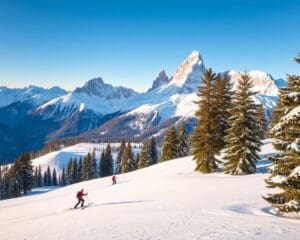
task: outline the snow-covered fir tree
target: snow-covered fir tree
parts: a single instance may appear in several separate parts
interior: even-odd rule
[[[72,172],[73,168],[73,159],[71,158],[68,162],[66,170],[66,185],[72,184],[74,183],[73,180],[73,175],[72,177],[73,170]]]
[[[212,70],[213,69],[208,69],[206,72],[201,85],[198,89],[199,92],[197,94],[200,99],[197,103],[199,106],[195,116],[199,119],[199,124],[195,130],[192,137],[192,152],[196,161],[196,170],[205,173],[209,173],[215,170],[217,167],[215,155],[219,150],[217,134],[218,134],[219,128],[217,121],[217,116],[214,105],[215,103],[214,89],[217,76]]]
[[[183,157],[188,156],[189,152],[188,138],[186,132],[184,122],[181,122],[178,128],[178,157]]]
[[[47,186],[51,186],[52,184],[52,176],[50,168],[50,167],[48,164],[47,171],[47,176],[46,174],[47,178]]]
[[[178,154],[177,145],[178,147],[178,138],[177,129],[174,127],[176,126],[173,126],[169,128],[166,133],[162,144],[162,151],[160,159],[161,161],[165,161],[177,158]]]
[[[270,168],[271,176],[266,181],[269,186],[274,187],[278,187],[283,190],[279,193],[271,194],[264,198],[281,212],[289,212],[291,211],[300,212],[300,76],[288,75],[288,86],[281,97],[281,103],[285,110],[283,115],[278,119],[277,124],[270,129],[270,133],[274,138],[273,146],[280,152],[271,158],[270,156],[270,160],[273,164]]]
[[[63,167],[61,176],[61,180],[60,184],[61,186],[65,186],[66,184],[66,174],[65,167]]]
[[[260,130],[257,118],[257,106],[254,102],[253,97],[255,93],[251,89],[252,86],[250,77],[247,73],[243,73],[240,80],[236,91],[232,109],[231,110],[231,116],[229,120],[229,128],[227,131],[227,135],[225,138],[226,146],[224,158],[225,161],[224,166],[225,173],[235,175],[241,175],[255,173],[256,169],[256,163],[259,158],[258,154],[261,144],[259,133],[260,135]]]

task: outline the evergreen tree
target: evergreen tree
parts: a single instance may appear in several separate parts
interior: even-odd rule
[[[50,167],[48,164],[47,171],[47,183],[48,185],[46,186],[51,186],[52,184],[52,177]]]
[[[63,167],[61,176],[61,180],[60,184],[61,186],[65,186],[66,184],[66,174],[65,167]]]
[[[259,136],[261,140],[265,138],[266,137],[267,127],[267,122],[265,116],[265,111],[263,106],[261,104],[258,108],[257,113],[257,121],[259,129]]]
[[[135,159],[132,151],[132,147],[130,142],[129,141],[126,147],[123,152],[121,160],[121,173],[126,173],[135,170],[137,167]]]
[[[38,167],[38,174],[37,185],[38,187],[42,187],[43,183],[42,172],[40,164]]]
[[[53,170],[52,179],[52,184],[53,186],[57,186],[58,184],[57,176],[55,167]]]
[[[226,131],[229,127],[228,120],[230,116],[230,111],[229,111],[232,107],[232,95],[233,97],[232,86],[229,76],[226,74],[222,77],[221,75],[217,75],[213,88],[213,101],[212,110],[214,113],[214,118],[215,124],[214,130],[215,132],[214,143],[216,151],[217,152],[221,151],[225,146],[224,138],[226,135]]]
[[[82,157],[80,157],[79,160],[78,165],[77,178],[77,182],[79,182],[83,180],[83,164]]]
[[[73,178],[72,174],[73,166],[73,159],[71,158],[68,163],[67,165],[66,174],[66,185],[74,184],[73,183]]]
[[[122,140],[121,143],[118,153],[117,158],[117,164],[116,173],[121,173],[121,167],[122,155],[126,147],[126,143],[125,140]]]
[[[216,74],[212,70],[208,68],[202,81],[202,85],[198,89],[199,93],[197,94],[200,99],[197,103],[199,107],[196,113],[196,116],[199,120],[199,124],[195,130],[193,134],[192,141],[192,151],[194,156],[194,160],[196,160],[196,170],[205,173],[209,173],[215,170],[217,167],[215,155],[219,152],[220,148],[218,139],[217,135],[219,134],[219,125],[217,115],[215,111],[215,98],[214,91],[215,83],[217,78]]]
[[[48,186],[48,182],[47,171],[44,171],[43,178],[43,186]]]
[[[99,165],[99,169],[98,173],[99,171],[99,176],[102,177],[102,168],[104,168],[104,166],[103,165],[106,160],[105,159],[105,151],[103,148],[101,155]]]
[[[161,157],[161,161],[164,161],[173,159],[177,158],[178,154],[177,148],[178,142],[177,130],[176,130],[175,126],[171,126],[167,131],[164,138]]]
[[[273,142],[274,147],[280,152],[274,156],[269,158],[273,165],[270,169],[271,175],[266,181],[270,187],[277,187],[282,189],[282,192],[268,195],[265,199],[281,212],[287,212],[291,211],[300,212],[300,113],[300,76],[288,75],[288,86],[282,94],[280,103],[285,110],[281,117],[278,119],[277,124],[273,125],[270,131],[272,136],[275,138]]]
[[[5,163],[5,165],[2,170],[2,185],[1,190],[2,198],[5,199],[9,197],[9,186],[10,182],[9,179],[9,170],[7,165]]]
[[[20,165],[19,167],[20,162],[18,161],[17,160],[9,170],[8,177],[8,197],[17,197],[21,195],[23,186],[22,182],[22,178],[20,174]]]
[[[22,186],[22,191],[25,195],[28,191],[32,191],[31,190],[34,185],[35,180],[34,179],[34,171],[33,166],[30,159],[30,155],[26,153],[22,153],[19,158],[14,164],[14,172],[16,176],[18,183],[19,184]]]
[[[180,126],[179,124],[178,135],[178,157],[183,157],[188,156],[189,150],[188,141],[184,124],[184,122],[181,122]]]
[[[149,139],[145,141],[142,148],[140,158],[138,164],[138,168],[140,169],[152,165],[154,161],[151,152],[151,140]]]
[[[153,160],[152,164],[154,164],[158,163],[158,154],[156,141],[154,137],[151,137],[150,142],[151,156]]]
[[[288,89],[286,88],[281,88],[279,91],[279,95],[278,99],[277,104],[273,111],[271,120],[269,126],[269,136],[273,138],[275,137],[273,136],[272,135],[272,134],[270,130],[271,129],[279,122],[280,118],[284,116],[284,115],[287,110],[287,108],[284,103],[284,97],[288,91]]]
[[[74,183],[78,182],[78,167],[77,160],[75,157],[72,162],[71,171],[71,182]]]
[[[230,127],[227,131],[228,134],[225,139],[226,145],[224,160],[225,160],[224,167],[226,173],[234,175],[241,175],[255,173],[256,169],[256,163],[259,158],[258,154],[261,144],[259,134],[259,125],[257,119],[257,105],[255,105],[252,98],[255,93],[251,91],[252,86],[250,76],[246,73],[241,75],[241,78],[235,94],[234,105],[231,111],[231,117],[229,120]]]
[[[38,187],[38,167],[35,167],[34,178],[34,186],[37,187]]]
[[[107,144],[104,154],[104,158],[102,160],[101,158],[100,167],[101,177],[111,176],[113,172],[113,162],[111,146],[110,144]]]
[[[94,150],[92,153],[92,155],[90,169],[90,179],[93,179],[98,177],[97,169],[96,154]]]

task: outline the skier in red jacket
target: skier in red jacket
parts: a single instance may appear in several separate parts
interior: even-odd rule
[[[76,196],[78,200],[78,201],[76,205],[74,206],[75,210],[81,202],[81,207],[83,207],[84,203],[84,201],[83,196],[87,196],[87,193],[84,193],[84,191],[82,188],[81,191],[78,191]]]
[[[116,184],[117,183],[116,180],[116,176],[112,176],[112,185]]]

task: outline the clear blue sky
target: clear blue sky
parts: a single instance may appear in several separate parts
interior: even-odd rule
[[[180,63],[195,49],[201,52],[206,66],[210,66],[216,71],[223,71],[231,69],[246,70],[259,69],[270,73],[277,77],[285,77],[286,73],[300,73],[299,67],[292,60],[300,50],[300,0],[238,0],[219,1],[215,0],[197,1],[182,0],[122,1],[107,0],[103,1],[83,0],[0,0],[0,85],[5,85],[18,87],[30,84],[46,86],[58,85],[68,89],[73,89],[92,77],[102,76],[104,81],[117,85],[123,85],[140,90],[148,88],[160,69],[165,68],[168,75],[172,75]]]

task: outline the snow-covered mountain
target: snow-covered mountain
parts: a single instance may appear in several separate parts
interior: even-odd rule
[[[7,107],[0,107],[0,116],[6,116],[0,122],[16,129],[27,137],[25,142],[31,143],[34,135],[35,141],[50,141],[57,138],[76,137],[107,139],[134,138],[139,141],[152,135],[161,136],[170,125],[185,119],[187,129],[191,130],[197,121],[194,116],[197,106],[194,102],[198,100],[196,88],[200,85],[206,69],[203,58],[198,51],[194,51],[179,66],[172,77],[168,77],[164,70],[160,72],[149,90],[143,93],[138,93],[131,89],[124,87],[116,87],[106,83],[100,77],[88,81],[81,87],[67,94],[54,88],[52,91],[57,90],[57,96],[50,95],[50,91],[41,93],[43,89],[30,87],[23,90],[17,90],[18,94],[14,93],[9,94],[6,88],[1,88],[0,96],[9,95],[5,104],[18,99],[28,99],[11,104]],[[275,80],[270,74],[259,71],[248,71],[253,82],[253,90],[257,93],[255,97],[256,102],[264,105],[269,118],[276,103],[279,89],[287,83],[281,79]],[[235,70],[225,72],[231,77],[234,88],[237,86],[241,73]],[[28,101],[33,100],[37,103],[33,110]],[[22,123],[20,128],[15,128],[15,123]],[[26,116],[26,121],[21,116]]]
[[[101,77],[89,80],[84,86],[76,89],[76,90],[65,95],[54,99],[38,107],[34,114],[40,115],[43,119],[47,119],[51,118],[55,121],[61,121],[66,119],[77,113],[83,112],[89,110],[101,117],[123,110],[125,103],[131,98],[138,94],[133,90],[128,88],[122,87],[115,87],[110,84],[105,84]]]
[[[118,239],[139,240],[143,239],[152,240],[162,239],[169,240],[194,240],[198,239],[223,240],[260,240],[264,239],[273,240],[294,240],[299,238],[300,223],[298,219],[292,219],[276,216],[275,212],[261,196],[270,192],[263,180],[267,178],[266,167],[266,160],[259,161],[257,168],[260,173],[243,176],[233,176],[220,173],[206,174],[195,173],[195,161],[192,161],[192,156],[165,162],[136,171],[125,174],[117,175],[118,185],[111,186],[111,177],[103,178],[82,182],[42,194],[38,192],[46,189],[35,189],[33,195],[24,197],[0,201],[0,219],[1,227],[0,240],[39,239],[47,240],[60,239],[80,239],[89,240],[102,239],[109,240]],[[76,192],[83,188],[88,195],[84,204],[93,203],[88,207],[81,210],[70,210],[76,203]],[[274,153],[267,142],[262,148],[261,156],[264,157]]]
[[[194,102],[198,100],[197,93],[197,87],[200,85],[206,69],[200,53],[194,50],[189,57],[179,66],[170,81],[158,81],[163,83],[157,85],[146,93],[140,94],[129,100],[124,110],[129,111],[105,123],[98,128],[83,134],[82,137],[107,137],[108,133],[110,137],[120,137],[133,136],[138,139],[146,137],[153,134],[158,134],[172,124],[184,120],[187,122],[187,127],[191,128],[196,122],[194,116],[197,106]],[[250,71],[249,74],[253,82],[253,91],[257,92],[254,100],[259,104],[263,104],[269,117],[276,103],[280,85],[273,79],[271,75],[260,71]],[[226,72],[231,79],[235,89],[242,72],[233,70]],[[153,86],[157,83],[158,78],[154,81]]]
[[[0,108],[7,106],[15,102],[22,102],[28,100],[29,100],[37,106],[43,103],[52,99],[63,95],[66,94],[66,91],[58,87],[53,87],[49,89],[41,88],[43,87],[31,86],[27,86],[29,87],[21,88],[14,88],[0,87]]]

